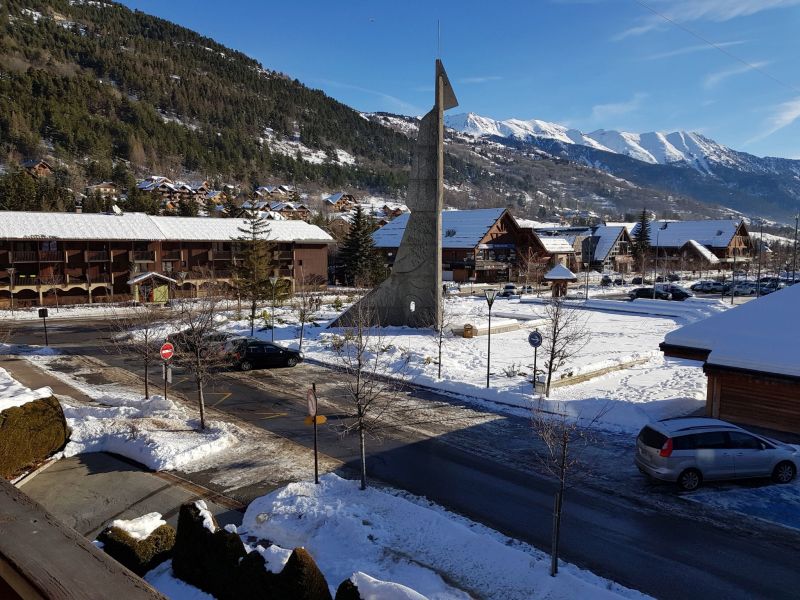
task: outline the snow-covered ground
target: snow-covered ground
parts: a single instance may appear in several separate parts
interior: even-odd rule
[[[4,369],[0,367],[0,412],[9,408],[20,406],[32,401],[52,396],[52,391],[49,387],[45,387],[34,390],[26,387],[16,380]]]
[[[643,598],[641,594],[568,564],[563,564],[556,579],[549,576],[549,557],[542,552],[450,512],[424,499],[393,490],[358,489],[358,483],[330,474],[321,478],[321,484],[294,483],[252,502],[245,515],[239,534],[269,540],[284,548],[303,546],[312,554],[332,589],[348,577],[379,592],[364,597],[420,599],[404,587],[432,600],[480,598],[504,600],[527,599],[533,597],[553,600],[572,598]]]
[[[605,413],[597,425],[610,430],[635,431],[651,419],[687,414],[702,407],[705,396],[706,379],[698,363],[664,358],[658,347],[665,334],[685,323],[726,308],[717,302],[698,302],[695,310],[686,303],[668,303],[648,301],[624,302],[589,301],[589,306],[609,307],[605,310],[578,310],[577,314],[589,333],[585,345],[554,376],[554,381],[564,383],[561,379],[608,370],[612,371],[583,382],[554,388],[551,394],[552,407],[572,415],[591,419],[600,411]],[[400,378],[468,399],[478,399],[525,408],[533,407],[532,378],[534,353],[527,340],[530,331],[544,326],[543,303],[497,300],[493,310],[493,327],[502,324],[518,324],[519,330],[492,334],[491,388],[486,388],[486,361],[488,337],[484,335],[470,339],[448,334],[442,349],[442,379],[438,378],[437,336],[430,331],[395,327],[384,329],[376,343],[386,355],[387,366]],[[324,325],[337,314],[329,306],[319,316],[316,327],[307,325],[303,347],[306,358],[336,365],[339,360],[331,345],[342,331],[324,329]],[[487,324],[486,300],[473,297],[455,297],[447,300],[447,318],[456,329],[466,323],[485,328]],[[299,329],[290,308],[281,308],[276,316],[275,340],[291,346],[297,346]],[[232,320],[223,327],[232,331],[249,334],[249,326],[243,321]],[[667,304],[674,306],[675,317],[655,316],[647,312],[664,311]],[[255,334],[262,339],[270,339],[271,333],[266,329]],[[537,368],[543,369],[545,359],[539,352]],[[614,312],[631,310],[641,302],[638,313]]]
[[[143,464],[154,470],[193,470],[207,458],[237,444],[236,429],[227,423],[207,422],[205,431],[200,431],[197,413],[173,401],[156,394],[145,400],[141,394],[115,385],[102,384],[91,385],[82,376],[85,372],[77,368],[68,373],[53,368],[62,358],[57,355],[26,355],[26,358],[90,397],[95,403],[88,404],[67,398],[59,398],[71,432],[69,441],[63,452],[66,457],[88,452],[114,452]]]

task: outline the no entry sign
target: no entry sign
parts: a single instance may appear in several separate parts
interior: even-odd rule
[[[174,354],[174,345],[168,342],[164,343],[160,349],[160,354],[161,358],[165,361],[171,359]]]

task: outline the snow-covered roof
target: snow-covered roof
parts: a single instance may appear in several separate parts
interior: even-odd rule
[[[0,221],[0,239],[54,239],[77,240],[129,240],[134,241],[175,240],[227,241],[242,235],[238,228],[246,226],[246,220],[230,218],[178,217],[152,216],[141,213],[126,213],[122,215],[96,214],[28,212],[3,212]],[[317,226],[298,220],[274,220],[269,222],[267,231],[269,239],[280,242],[296,241],[326,243],[332,241],[331,236]]]
[[[176,280],[156,272],[145,272],[135,276],[126,282],[129,285],[134,285],[150,279],[158,279],[169,283],[176,284],[177,282]]]
[[[695,240],[691,239],[685,243],[693,248],[704,258],[711,264],[716,264],[720,262],[718,257],[715,255],[707,248]]]
[[[593,256],[593,260],[598,261],[605,261],[612,250],[616,242],[624,230],[624,226],[611,226],[605,225],[596,227],[593,232],[593,243],[594,249]]]
[[[559,264],[543,276],[544,280],[553,281],[558,281],[562,280],[573,281],[577,281],[577,276],[565,266]]]
[[[800,303],[800,284],[796,284],[673,331],[667,334],[664,341],[668,345],[709,350],[708,364],[718,365],[800,377],[800,325],[797,319],[797,307]]]
[[[539,238],[546,252],[552,254],[574,253],[575,251],[571,243],[562,237],[548,236],[543,236]]]
[[[697,220],[693,221],[653,221],[649,223],[650,241],[651,245],[655,246],[657,241],[660,247],[670,247],[679,248],[686,244],[688,240],[692,239],[707,247],[716,248],[723,248],[728,246],[735,234],[741,222],[740,220]],[[638,223],[631,235],[635,235],[640,226]]]
[[[489,230],[506,211],[502,208],[442,211],[442,248],[475,248],[486,235]],[[373,239],[377,248],[396,248],[400,245],[410,214],[405,212],[373,233]]]
[[[515,217],[517,224],[522,228],[533,229],[537,229],[549,227],[558,227],[561,225],[559,223],[547,222],[541,222],[533,220]]]
[[[636,222],[610,222],[608,221],[603,224],[612,227],[621,226],[626,228],[629,234],[633,234],[632,233],[638,223]]]
[[[334,204],[344,196],[344,192],[340,192],[338,193],[332,194],[325,199],[328,203]]]

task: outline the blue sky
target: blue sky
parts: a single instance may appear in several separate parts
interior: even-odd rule
[[[344,0],[339,2],[230,0],[222,2],[123,0],[126,5],[174,21],[248,54],[268,68],[282,71],[360,110],[423,114],[432,103],[433,61],[436,55],[436,20],[441,19],[441,54],[461,104],[452,113],[469,111],[495,118],[534,118],[566,124],[589,132],[599,128],[635,131],[695,130],[731,147],[756,154],[800,158],[800,34],[800,0],[632,0],[424,1]]]

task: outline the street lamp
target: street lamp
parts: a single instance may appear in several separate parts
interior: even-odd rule
[[[271,341],[275,342],[274,341],[275,310],[275,293],[276,285],[278,278],[277,276],[270,276],[269,280],[272,286],[272,292],[271,321]]]
[[[10,277],[10,295],[12,318],[14,314],[14,276],[16,269],[12,267],[7,269]]]
[[[497,291],[493,289],[485,289],[485,296],[488,306],[488,332],[487,355],[487,363],[486,386],[488,389],[490,386],[490,372],[491,350],[491,312],[493,303],[496,297]]]
[[[666,229],[668,225],[668,222],[664,222],[659,228],[657,232],[656,245],[656,250],[654,263],[653,278],[653,294],[652,298],[655,299],[656,297],[657,270],[657,265],[659,249],[659,243],[660,231]]]

